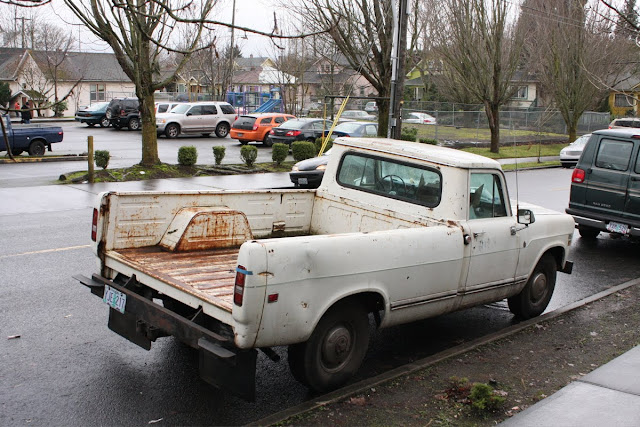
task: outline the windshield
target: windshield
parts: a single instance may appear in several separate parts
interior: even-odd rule
[[[97,103],[90,106],[86,108],[86,111],[96,111],[106,109],[109,103],[107,102],[103,102],[101,103]]]
[[[591,135],[592,134],[587,134],[589,135],[584,135],[575,140],[571,145],[575,147],[578,146],[584,146],[588,141]]]
[[[290,120],[285,123],[283,123],[280,127],[288,129],[302,129],[306,124],[310,123],[309,121],[297,120],[293,119],[295,120]]]
[[[336,126],[335,131],[349,132],[353,132],[357,130],[361,125],[360,123],[354,122],[345,122]]]
[[[191,104],[181,104],[179,105],[178,105],[171,110],[170,113],[175,114],[183,114],[187,112],[191,106]]]

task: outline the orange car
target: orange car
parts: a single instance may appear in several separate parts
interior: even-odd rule
[[[239,140],[240,144],[244,145],[252,141],[260,141],[267,146],[271,146],[272,143],[269,137],[269,133],[273,127],[276,127],[288,120],[296,118],[295,116],[289,114],[279,113],[257,113],[253,114],[241,115],[232,125],[230,133],[230,137]]]

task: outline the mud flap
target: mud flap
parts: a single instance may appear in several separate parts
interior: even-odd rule
[[[230,391],[246,400],[253,402],[255,401],[255,375],[256,369],[257,351],[253,349],[249,350],[236,350],[232,352],[222,347],[203,338],[198,341],[199,349],[199,372],[203,380],[221,389]]]
[[[146,350],[151,350],[151,341],[146,334],[138,329],[136,315],[131,313],[122,313],[110,307],[109,313],[108,328]]]

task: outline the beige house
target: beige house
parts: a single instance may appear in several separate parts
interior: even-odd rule
[[[63,116],[70,116],[81,106],[91,105],[96,102],[107,101],[115,97],[135,96],[135,89],[133,83],[122,71],[113,54],[105,53],[63,52],[54,52],[34,51],[30,49],[8,48],[0,48],[0,80],[9,84],[12,96],[11,105],[17,102],[21,105],[28,100],[36,107],[49,105],[57,100],[66,100],[67,109],[61,112]],[[41,109],[35,114],[47,117],[54,115],[51,109]]]

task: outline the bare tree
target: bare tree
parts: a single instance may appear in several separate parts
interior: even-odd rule
[[[500,108],[507,102],[514,92],[513,79],[518,68],[523,42],[522,34],[510,23],[511,11],[511,3],[501,0],[451,0],[436,4],[432,14],[434,20],[441,20],[440,30],[432,33],[433,48],[443,63],[443,76],[455,87],[468,93],[474,101],[484,105],[491,133],[491,152],[499,153],[500,130]],[[432,26],[438,25],[434,22]]]
[[[304,21],[308,28],[315,30],[330,28],[329,35],[341,53],[345,56],[351,67],[362,75],[373,87],[381,98],[378,103],[379,109],[379,125],[378,134],[382,136],[386,135],[388,126],[390,86],[392,75],[391,53],[393,41],[393,19],[391,5],[391,0],[361,0],[354,2],[339,0],[298,0],[294,3],[299,15]]]
[[[136,95],[139,99],[142,124],[142,164],[148,166],[159,163],[154,105],[154,92],[172,82],[188,60],[191,54],[199,48],[202,33],[207,19],[215,4],[215,0],[203,0],[200,4],[186,0],[182,2],[163,0],[152,1],[136,0],[125,2],[118,0],[64,0],[66,4],[87,28],[111,47],[120,66],[135,85]],[[181,58],[172,73],[160,75],[159,59],[163,52],[178,50],[171,47],[171,36],[175,28],[181,28],[190,32],[188,45],[180,51]]]
[[[552,4],[538,0],[528,0],[523,6],[523,16],[533,21],[526,26],[532,31],[532,44],[527,47],[527,51],[531,53],[531,64],[535,64],[537,73],[542,90],[552,99],[555,106],[560,112],[565,122],[570,142],[576,139],[579,119],[587,109],[595,107],[607,90],[616,84],[629,69],[629,63],[625,58],[631,50],[628,41],[611,38],[615,23],[613,19],[603,19],[603,12],[596,7],[588,8],[586,0],[569,0]]]

